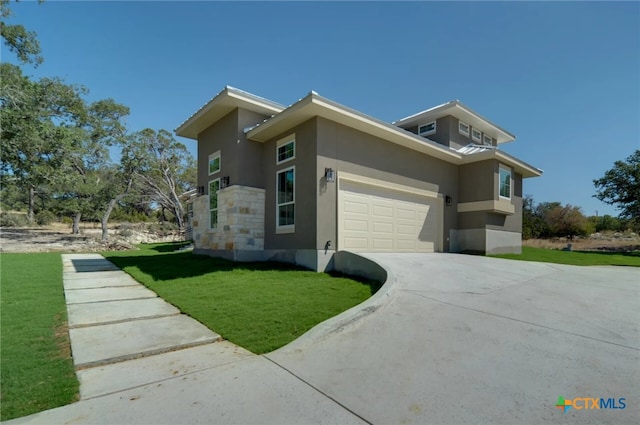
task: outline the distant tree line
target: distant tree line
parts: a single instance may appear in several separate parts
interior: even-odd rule
[[[4,62],[0,66],[0,113],[2,150],[0,161],[0,177],[2,210],[25,210],[28,223],[43,222],[64,218],[71,220],[73,233],[78,233],[81,220],[100,221],[104,239],[108,238],[107,224],[112,213],[119,210],[120,215],[138,219],[149,218],[159,209],[161,218],[174,220],[179,228],[184,228],[184,208],[178,195],[194,188],[196,178],[195,161],[183,144],[176,141],[169,131],[148,129],[132,132],[127,128],[125,120],[130,109],[110,98],[88,103],[86,96],[88,91],[85,87],[67,83],[56,77],[35,79],[24,74],[21,67]],[[8,0],[0,0],[0,32],[6,46],[15,53],[22,65],[38,66],[43,60],[36,34],[19,25],[10,25],[5,21],[11,14]],[[110,156],[111,149],[120,150],[120,158],[115,162]]]

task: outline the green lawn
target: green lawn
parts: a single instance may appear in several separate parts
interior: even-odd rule
[[[102,254],[107,258],[183,312],[198,320],[228,340],[258,354],[269,352],[290,342],[317,324],[369,298],[379,288],[378,284],[299,269],[290,265],[275,263],[238,263],[193,254],[189,252],[171,252],[177,244],[161,244],[157,245],[142,245],[140,251],[108,252]]]
[[[529,261],[533,261],[583,266],[602,265],[629,266],[640,267],[640,252],[636,251],[627,253],[623,252],[618,253],[608,252],[563,251],[559,250],[528,247],[523,247],[523,254],[509,254],[493,255],[493,257]]]
[[[75,373],[70,351],[70,345],[67,328],[67,314],[62,282],[62,262],[60,253],[14,254],[0,254],[0,318],[2,329],[0,340],[1,410],[0,419],[5,420],[30,414],[70,403],[78,399],[79,386]]]

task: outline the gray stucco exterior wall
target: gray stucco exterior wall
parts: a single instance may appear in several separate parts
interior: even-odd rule
[[[316,188],[318,184],[316,173],[316,119],[311,119],[270,140],[264,144],[262,163],[264,171],[264,183],[266,191],[265,202],[265,249],[316,249]],[[283,170],[295,166],[295,233],[276,234],[276,170]],[[276,154],[277,142],[283,138],[295,133],[295,158],[282,164],[276,164]]]
[[[235,109],[202,132],[198,138],[198,185],[206,187],[204,192],[208,194],[208,181],[228,175],[231,185],[237,185],[264,188],[263,164],[263,143],[247,140],[243,128],[261,121],[267,117],[247,110]],[[221,152],[221,162],[220,171],[214,175],[208,176],[208,164],[209,156],[217,151]]]
[[[319,179],[323,175],[325,166],[333,168],[339,176],[341,172],[345,172],[439,193],[457,198],[458,185],[458,171],[456,166],[432,157],[401,148],[386,141],[322,118],[317,118],[317,145],[318,163],[316,171]],[[337,184],[320,181],[318,193],[318,212],[317,249],[324,249],[325,242],[331,240],[334,246],[337,239]],[[443,211],[444,251],[449,249],[447,236],[450,229],[457,227],[457,214],[454,206],[445,206]]]

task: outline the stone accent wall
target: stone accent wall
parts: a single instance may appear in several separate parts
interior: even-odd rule
[[[218,193],[218,224],[216,229],[209,229],[209,195],[204,195],[197,198],[194,203],[194,209],[193,228],[195,249],[232,251],[237,250],[264,250],[264,220],[265,198],[264,189],[236,185],[221,189]]]

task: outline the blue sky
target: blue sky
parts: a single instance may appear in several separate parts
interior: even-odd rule
[[[59,2],[50,0],[40,5],[34,2],[12,3],[12,23],[19,23],[38,33],[45,61],[38,69],[25,65],[24,72],[35,77],[59,76],[89,88],[91,101],[109,97],[132,108],[127,123],[133,132],[147,127],[172,130],[228,84],[287,105],[306,95],[310,90],[375,117],[389,122],[456,98],[517,136],[517,140],[500,148],[546,171],[542,177],[525,180],[524,193],[533,195],[536,201],[559,201],[581,206],[587,215],[617,214],[614,208],[596,201],[592,181],[640,146],[640,2],[511,3],[507,2],[357,2],[345,3],[257,2]],[[15,57],[2,46],[2,61],[15,62]],[[195,141],[183,140],[195,155]]]

